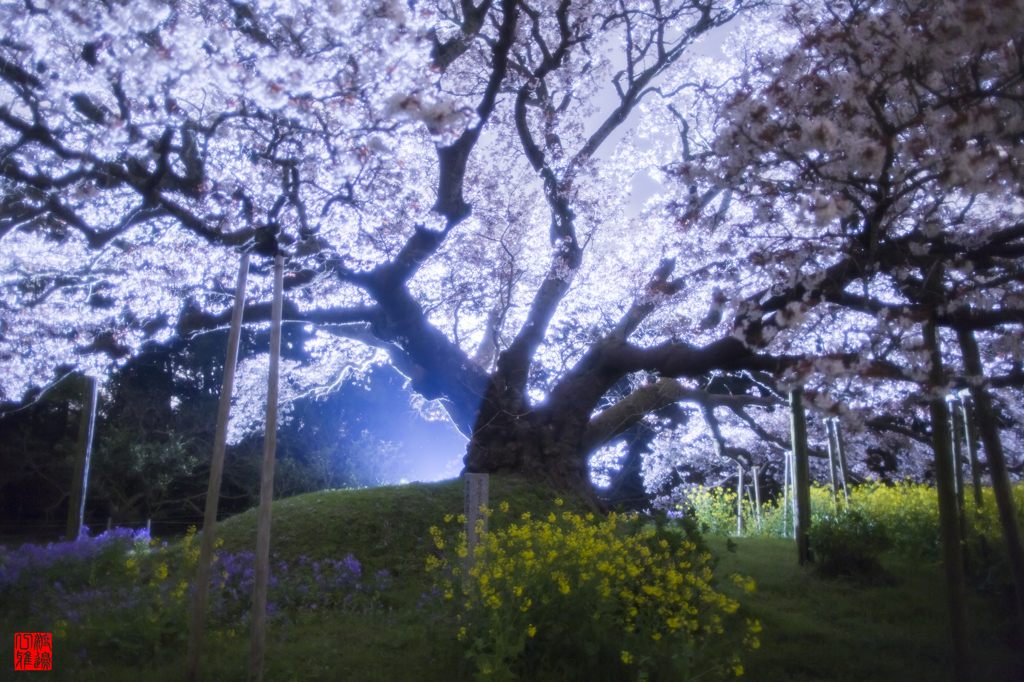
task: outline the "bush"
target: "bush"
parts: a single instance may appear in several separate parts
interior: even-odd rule
[[[892,544],[883,527],[872,522],[860,512],[853,510],[833,515],[824,515],[817,518],[810,528],[809,535],[817,572],[828,577],[844,576],[869,580],[883,578],[886,574],[878,559],[880,554],[890,548]]]
[[[829,486],[811,485],[812,521],[819,537],[812,541],[812,549],[820,562],[824,542],[826,554],[833,550],[831,535],[839,538],[853,549],[863,549],[867,555],[874,554],[876,563],[879,550],[871,544],[881,542],[898,554],[913,558],[940,558],[940,539],[938,500],[935,488],[908,480],[891,485],[872,482],[850,488],[848,506],[841,495],[834,507]],[[965,533],[964,542],[969,578],[981,589],[1012,590],[1012,578],[992,488],[983,488],[983,506],[976,507],[970,490],[965,491]],[[721,535],[734,535],[736,528],[736,496],[731,491],[698,487],[688,491],[687,498],[698,522],[706,525],[709,532]],[[745,536],[792,537],[792,513],[787,514],[776,502],[769,501],[762,505],[760,532],[753,511],[744,505]],[[1019,521],[1024,526],[1024,484],[1016,483],[1012,489]],[[855,571],[872,571],[871,560],[859,567],[860,558],[851,555],[848,559]],[[844,522],[853,526],[845,531],[837,528]],[[831,566],[824,572],[837,571],[839,566]]]
[[[524,513],[519,522],[483,536],[474,554],[472,568],[465,573],[462,560],[467,554],[465,532],[452,542],[440,528],[430,529],[440,555],[428,559],[428,569],[438,574],[438,587],[455,611],[458,635],[481,680],[536,679],[543,673],[561,679],[693,679],[710,679],[743,672],[738,657],[739,641],[728,644],[727,619],[737,611],[738,603],[715,590],[711,559],[693,525],[671,524],[663,517],[654,524],[641,517],[627,518],[613,514],[604,520],[565,512],[537,520]],[[759,623],[751,621],[736,638],[756,649]],[[749,591],[754,589],[753,581],[732,577]]]

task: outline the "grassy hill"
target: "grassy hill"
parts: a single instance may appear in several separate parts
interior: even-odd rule
[[[370,609],[350,611],[323,609],[273,621],[267,637],[266,681],[445,681],[474,679],[454,636],[454,626],[423,602],[432,585],[424,564],[433,547],[428,528],[463,510],[462,484],[456,481],[359,490],[322,491],[275,502],[271,552],[281,561],[339,559],[351,554],[362,563],[364,577],[387,570],[390,582]],[[883,558],[894,579],[885,584],[870,585],[824,580],[797,566],[791,540],[738,538],[734,552],[727,550],[724,539],[711,538],[711,546],[721,558],[717,571],[722,577],[737,572],[755,578],[758,590],[742,598],[741,615],[762,621],[761,648],[745,654],[743,679],[764,682],[948,680],[952,676],[942,575],[939,565],[915,563],[891,556]],[[973,594],[971,608],[978,682],[1024,681],[1020,644],[1012,640],[1010,601],[1000,594]],[[55,670],[36,675],[50,679],[104,682],[182,680],[184,650],[155,664],[143,659],[117,664],[78,660],[68,652],[55,651]],[[214,633],[206,639],[202,679],[228,682],[245,680],[249,632],[240,630],[232,636]],[[508,502],[516,513],[546,514],[555,509],[555,492],[513,477],[491,476],[490,505]],[[228,552],[251,550],[255,545],[255,510],[220,523],[218,534]],[[588,500],[566,498],[563,510],[591,511]],[[18,625],[0,616],[5,628]]]

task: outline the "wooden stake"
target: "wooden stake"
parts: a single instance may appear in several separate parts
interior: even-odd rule
[[[839,456],[840,475],[844,496],[844,501],[847,508],[849,507],[848,482],[848,468],[846,456],[840,428],[840,423],[839,419],[832,419],[831,424],[834,438]]]
[[[202,541],[194,589],[186,666],[186,682],[197,681],[212,560],[216,534],[216,523],[230,409],[244,306],[245,291],[249,260],[249,254],[243,254],[240,260],[219,405],[202,532]]]
[[[66,541],[75,541],[79,538],[84,521],[84,511],[94,432],[97,397],[97,382],[94,377],[84,376],[82,410],[80,419],[75,468],[69,505],[66,534]]]
[[[790,465],[791,453],[786,451],[783,455],[784,472],[783,470],[783,526],[782,531],[783,537],[789,537],[790,507],[790,499],[791,495],[790,490],[791,475],[790,471],[791,467]]]
[[[806,419],[802,402],[802,389],[798,388],[790,393],[791,417],[791,435],[794,460],[793,467],[794,471],[795,533],[797,544],[798,560],[801,565],[812,561],[808,533],[811,523],[810,481],[806,425]]]
[[[268,387],[265,434],[257,533],[256,562],[251,626],[251,643],[249,667],[249,682],[261,682],[263,673],[267,594],[267,586],[269,575],[269,553],[276,442],[279,361],[281,338],[281,327],[283,288],[283,256],[279,255],[275,258]]]
[[[966,529],[965,510],[965,500],[963,463],[963,452],[960,437],[960,431],[959,416],[961,411],[958,407],[958,402],[953,396],[949,396],[947,406],[949,413],[949,428],[952,447],[954,478],[957,496],[957,509],[960,526],[961,538],[965,537]]]
[[[742,507],[744,492],[744,487],[743,483],[744,475],[742,464],[738,464],[737,504],[737,535],[742,536],[744,528],[743,527],[743,512]]]
[[[831,492],[834,513],[838,513],[836,468],[837,466],[837,448],[834,443],[830,419],[826,419],[827,450],[828,454]]]
[[[982,477],[981,465],[978,456],[978,444],[977,431],[974,421],[971,400],[968,395],[962,395],[961,401],[962,419],[964,427],[964,436],[969,458],[972,482],[973,495],[976,507],[980,510],[983,506]]]
[[[756,517],[759,535],[762,531],[762,525],[760,507],[761,505],[759,489],[759,480],[758,476],[759,470],[759,466],[753,466],[752,471],[754,494],[754,502],[756,513]]]

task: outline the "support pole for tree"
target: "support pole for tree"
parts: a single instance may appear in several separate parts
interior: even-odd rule
[[[971,394],[976,422],[987,456],[993,491],[996,501],[1003,533],[1014,579],[1018,614],[1018,631],[1024,631],[1024,548],[1012,493],[1012,488],[990,394],[986,386],[978,347],[972,330],[957,329],[958,336]]]
[[[978,457],[977,430],[974,422],[972,402],[969,396],[961,394],[961,401],[962,416],[964,427],[964,435],[970,464],[974,502],[978,509],[983,508],[982,477],[981,465]]]
[[[211,568],[216,534],[216,522],[233,386],[243,313],[246,281],[248,270],[249,254],[243,254],[240,262],[226,356],[211,465],[202,533],[202,541],[193,596],[186,669],[186,682],[197,681]]]
[[[97,398],[97,380],[93,377],[85,376],[78,440],[76,452],[76,461],[68,512],[66,535],[66,541],[74,541],[78,539],[84,522],[84,512],[88,478],[91,458],[92,444],[95,427],[95,418]]]
[[[761,505],[759,487],[759,479],[758,475],[759,471],[759,467],[755,465],[752,467],[752,471],[754,494],[755,499],[754,501],[759,535],[762,531],[762,525],[760,509]]]
[[[949,435],[949,415],[945,398],[940,392],[945,384],[942,358],[937,333],[936,313],[933,308],[930,319],[923,325],[924,347],[929,354],[931,363],[928,387],[932,438],[935,461],[936,484],[939,506],[940,533],[946,577],[948,597],[951,619],[953,646],[954,677],[957,682],[966,682],[969,678],[969,631],[967,626],[965,581],[959,517],[955,486],[952,450]]]
[[[831,428],[839,457],[840,475],[844,496],[844,501],[847,508],[849,507],[848,482],[848,468],[844,445],[842,439],[839,419],[831,419]]]
[[[744,475],[742,464],[738,464],[737,502],[737,535],[742,536],[744,528],[743,527],[743,520],[742,507],[744,492],[744,487],[743,483]]]
[[[785,491],[787,491],[787,495],[785,499],[785,508],[786,518],[781,519],[786,523],[783,529],[788,539],[791,529],[793,532],[793,538],[797,539],[797,501],[796,497],[797,489],[794,484],[797,479],[793,472],[793,452],[792,450],[783,456],[785,460]]]
[[[276,443],[279,360],[281,339],[282,299],[284,256],[279,255],[275,258],[268,387],[265,434],[258,518],[254,594],[252,610],[249,682],[261,682],[263,673],[268,579],[269,575],[269,553],[274,476],[274,466]]]
[[[838,459],[833,437],[831,425],[831,420],[826,419],[825,423],[826,427],[827,443],[831,491],[831,495],[833,506],[833,512],[838,514],[837,485],[836,468]]]
[[[807,441],[806,420],[802,399],[803,388],[796,388],[790,394],[791,416],[791,435],[794,460],[793,465],[794,474],[795,528],[798,556],[798,560],[801,565],[812,561],[808,533],[811,523],[811,509],[809,479],[809,466]]]
[[[956,486],[958,514],[961,538],[965,537],[966,532],[964,479],[963,466],[963,448],[959,437],[961,432],[959,421],[960,411],[955,396],[951,396],[948,403],[950,436],[953,456],[954,480]]]
[[[783,508],[782,531],[783,537],[789,537],[791,506],[790,500],[791,496],[791,482],[792,478],[791,471],[791,452],[784,452],[783,455]]]

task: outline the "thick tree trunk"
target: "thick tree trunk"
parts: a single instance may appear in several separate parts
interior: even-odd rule
[[[539,405],[530,405],[525,395],[527,365],[519,356],[519,352],[514,348],[501,354],[483,398],[464,461],[466,473],[519,473],[545,481],[557,489],[576,492],[597,499],[590,480],[587,459],[592,449],[585,447],[585,436],[594,407],[605,392],[621,376],[621,372],[605,374],[599,370],[582,370],[563,379],[546,402]]]
[[[930,320],[923,326],[925,348],[928,352],[931,362],[929,377],[929,401],[940,519],[940,533],[947,583],[948,598],[951,615],[954,673],[957,682],[964,682],[969,679],[969,635],[966,612],[966,592],[959,516],[956,492],[952,450],[949,435],[949,415],[945,398],[939,392],[945,384],[941,352],[937,335],[934,311]]]
[[[545,481],[557,489],[593,496],[585,454],[579,450],[579,437],[573,438],[573,432],[579,433],[582,429],[570,423],[551,423],[532,414],[503,413],[493,414],[489,423],[477,427],[470,442],[464,462],[466,473],[518,473]],[[579,421],[567,416],[566,422]]]
[[[974,416],[985,449],[1001,524],[1014,580],[1018,613],[1018,628],[1024,631],[1024,548],[1012,493],[1012,487],[990,395],[984,383],[984,375],[977,343],[971,330],[958,330],[958,338],[961,348],[974,408]]]

